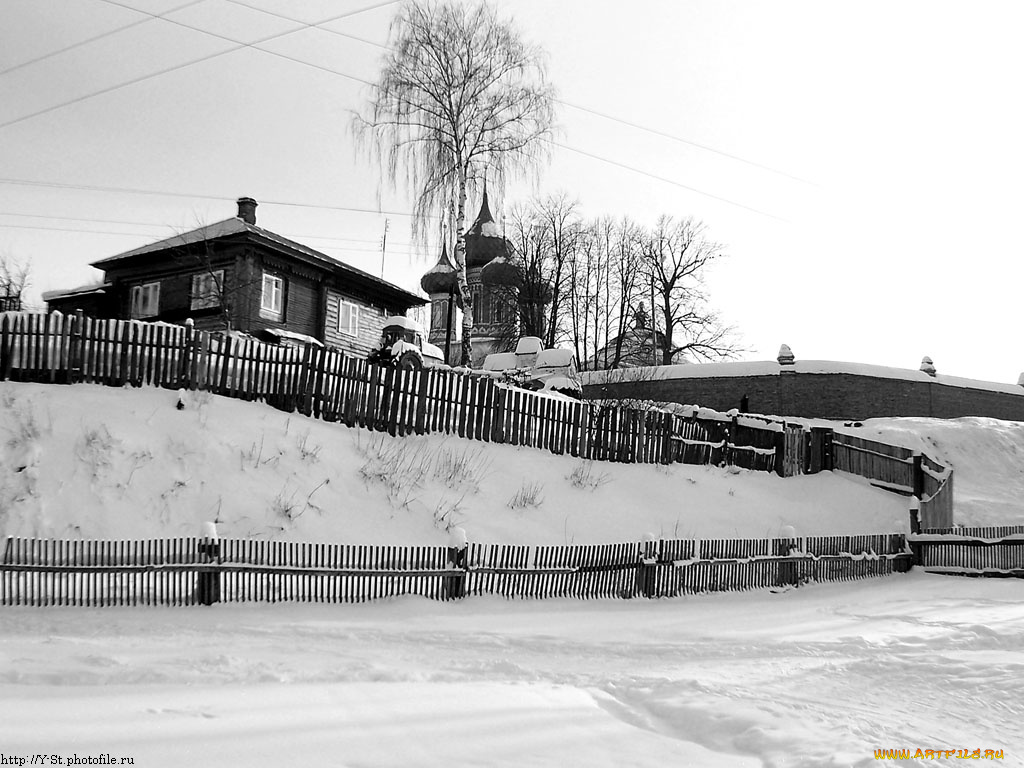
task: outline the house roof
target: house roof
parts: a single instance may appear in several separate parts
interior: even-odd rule
[[[60,299],[78,297],[93,294],[103,294],[110,285],[104,282],[97,282],[69,289],[62,289],[47,291],[42,293],[42,301],[49,302]]]
[[[267,246],[315,264],[342,276],[376,288],[410,305],[420,305],[426,303],[426,299],[389,282],[320,252],[307,246],[245,221],[237,216],[201,227],[181,234],[93,262],[92,266],[104,271],[125,265],[142,256],[175,249],[198,243],[240,235],[248,237]]]

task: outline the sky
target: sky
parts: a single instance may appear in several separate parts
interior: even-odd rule
[[[501,0],[498,9],[547,52],[548,72],[561,100],[559,145],[532,178],[492,194],[498,214],[534,194],[567,192],[585,216],[626,216],[649,226],[662,214],[700,219],[727,255],[707,276],[712,303],[738,332],[748,360],[773,359],[784,342],[799,359],[841,360],[916,369],[927,354],[941,373],[1016,384],[1024,358],[1005,349],[1016,326],[1022,251],[1015,221],[1024,204],[1024,105],[1017,96],[1024,55],[1015,38],[1024,14],[1018,3],[917,2],[638,2]],[[96,281],[90,262],[235,214],[240,195],[259,200],[258,224],[376,274],[410,290],[437,256],[411,244],[409,193],[392,187],[373,161],[353,143],[350,115],[368,101],[397,3],[374,0],[78,0],[2,0],[4,24],[0,34],[0,255],[33,265],[32,302],[44,291]]]

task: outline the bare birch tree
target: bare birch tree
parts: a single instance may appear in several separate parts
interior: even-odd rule
[[[499,19],[494,8],[485,2],[472,6],[452,1],[416,0],[404,5],[392,23],[389,48],[376,87],[364,113],[355,115],[353,126],[356,137],[374,151],[393,185],[407,183],[416,195],[413,225],[414,236],[425,237],[432,217],[443,215],[451,201],[455,201],[455,259],[463,305],[462,364],[470,364],[473,305],[466,276],[465,213],[468,190],[487,175],[500,186],[508,173],[526,171],[544,152],[554,126],[553,89],[548,85],[542,51],[524,42],[510,21]]]

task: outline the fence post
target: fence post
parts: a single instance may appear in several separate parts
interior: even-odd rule
[[[787,477],[786,458],[786,438],[785,425],[784,423],[781,431],[774,433],[775,467],[775,471],[778,476],[783,477]]]
[[[922,530],[920,514],[920,501],[918,497],[912,496],[910,500],[909,509],[911,536],[921,534]],[[923,546],[921,542],[910,540],[908,539],[912,555],[912,566],[923,566]]]
[[[919,499],[924,499],[925,493],[925,479],[922,454],[919,452],[914,452],[912,456],[913,463],[912,478],[913,495]]]
[[[189,389],[190,384],[194,341],[195,337],[194,322],[192,318],[187,318],[185,322],[185,331],[183,339],[183,345],[180,363],[179,378],[178,384],[179,388]]]
[[[82,377],[84,322],[84,313],[82,309],[77,309],[73,317],[68,318],[71,324],[70,345],[68,360],[69,364],[68,373],[68,384],[78,383]]]
[[[811,427],[810,434],[810,451],[808,473],[812,474],[822,471],[831,471],[833,467],[833,429],[824,427]]]
[[[651,534],[645,534],[644,539],[640,546],[636,581],[638,593],[644,597],[649,599],[657,597],[657,583],[656,574],[660,558],[661,542]]]
[[[204,571],[198,571],[196,592],[197,602],[203,605],[211,605],[221,600],[220,570]],[[199,552],[199,563],[206,564],[220,563],[220,546],[215,523],[207,521],[204,525],[204,534],[198,546]]]
[[[463,599],[466,594],[466,586],[468,571],[468,543],[465,530],[460,527],[456,527],[451,531],[446,555],[449,569],[461,569],[461,574],[443,577],[443,585],[442,596],[444,600]]]

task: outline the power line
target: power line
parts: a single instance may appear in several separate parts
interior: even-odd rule
[[[738,207],[754,213],[786,223],[790,223],[785,219],[724,197],[718,196],[661,176],[588,152],[551,140],[549,141],[552,145],[599,161],[673,185],[732,206]]]
[[[226,201],[235,202],[236,196],[200,194],[125,187],[86,185],[5,178],[0,178],[0,184],[6,184],[26,186],[37,186],[62,189],[74,189],[97,192],[121,194],[132,194]],[[405,211],[385,210],[344,206],[269,200],[259,200],[260,205],[272,205],[362,213],[412,217],[412,213]]]
[[[37,63],[111,36],[132,28],[148,23],[154,19],[168,15],[205,1],[206,0],[191,0],[191,1],[159,14],[151,14],[152,18],[138,20],[131,23],[94,36],[57,50],[17,64],[0,71],[0,76]]]
[[[261,48],[255,47],[263,43],[289,35],[302,30],[396,3],[402,0],[386,0],[375,5],[337,15],[316,23],[305,24],[301,27],[265,37],[251,43],[238,43],[235,47],[208,55],[115,85],[68,100],[0,124],[0,129],[5,128],[48,113],[133,85],[246,48],[250,48],[361,82],[369,83],[363,79]],[[183,26],[187,26],[162,17],[156,17]],[[109,0],[102,0],[113,5],[120,5]],[[216,37],[223,37],[212,33],[206,33]],[[201,32],[199,28],[191,28]],[[232,38],[222,38],[228,41]]]
[[[164,223],[104,219],[61,216],[49,214],[37,214],[0,211],[0,216],[5,216],[80,222],[102,224],[121,224],[134,226],[168,228],[172,225]],[[308,234],[291,235],[295,238],[326,240],[362,244],[380,244],[380,239],[351,238]],[[398,246],[412,247],[413,243],[405,241],[399,241],[393,244]],[[37,227],[26,225],[21,228],[42,229],[49,229],[46,227]],[[9,224],[3,225],[9,228],[17,228],[21,225]],[[377,252],[378,248],[370,248],[370,252]],[[147,236],[147,233],[138,233],[140,237]],[[93,230],[73,230],[77,231],[95,231]]]
[[[51,227],[11,224],[0,224],[1,228],[27,229],[49,231],[58,231],[110,235],[116,235],[136,237],[146,237],[146,235],[138,232],[133,233],[102,230]]]
[[[156,14],[134,8],[116,0],[100,0],[108,4],[145,14],[153,18],[193,31],[220,39],[230,43],[252,48],[261,52],[347,78],[372,87],[375,84],[362,78],[309,62],[274,51],[258,47],[263,42],[310,28],[316,28],[320,24],[332,22],[349,14],[336,17],[314,24],[309,24],[293,19],[288,19],[292,22],[305,25],[291,31],[259,40],[253,43],[244,43],[236,39]],[[387,5],[401,0],[391,0]]]
[[[302,61],[298,59],[257,47],[261,43],[288,35],[306,28],[322,28],[320,25],[363,12],[392,4],[400,0],[388,0],[373,6],[346,13],[312,24],[308,24],[292,19],[288,20],[304,25],[298,28],[266,37],[253,43],[245,43],[214,33],[141,11],[149,16],[237,44],[237,47],[207,56],[148,75],[90,94],[85,95],[61,104],[53,106],[32,114],[1,124],[0,129],[57,109],[143,81],[247,47],[334,74],[368,84],[372,86],[369,82],[343,72]],[[622,163],[551,140],[552,145],[653,179],[658,180],[748,211],[782,221],[785,220],[774,215],[720,196],[705,192],[696,188]],[[402,212],[390,212],[330,206],[301,204],[286,202],[263,201],[267,204],[365,212],[371,213],[409,216],[413,214]],[[186,196],[180,193],[161,193],[139,190],[119,190],[145,194],[177,194],[177,196]],[[131,10],[137,10],[113,0],[101,0],[106,3]],[[225,199],[222,197],[213,197],[206,195],[193,195],[190,197],[200,197],[210,199]],[[0,179],[0,182],[15,183],[19,182]],[[626,123],[637,128],[643,128],[634,124]],[[51,186],[61,186],[56,183]]]
[[[682,137],[668,132],[623,119],[597,110],[560,99],[552,96],[551,101],[573,109],[591,114],[597,117],[697,148],[710,153],[806,184],[816,186],[814,183],[783,171]],[[318,26],[320,31],[354,40],[388,51],[395,50],[386,45],[341,31]],[[238,0],[226,0],[230,3],[295,23],[302,22],[289,16],[253,6]]]
[[[643,131],[684,144],[742,163],[809,185],[818,186],[814,183],[780,170],[714,148],[664,131],[639,124],[592,109],[556,98],[551,99],[559,104]]]

